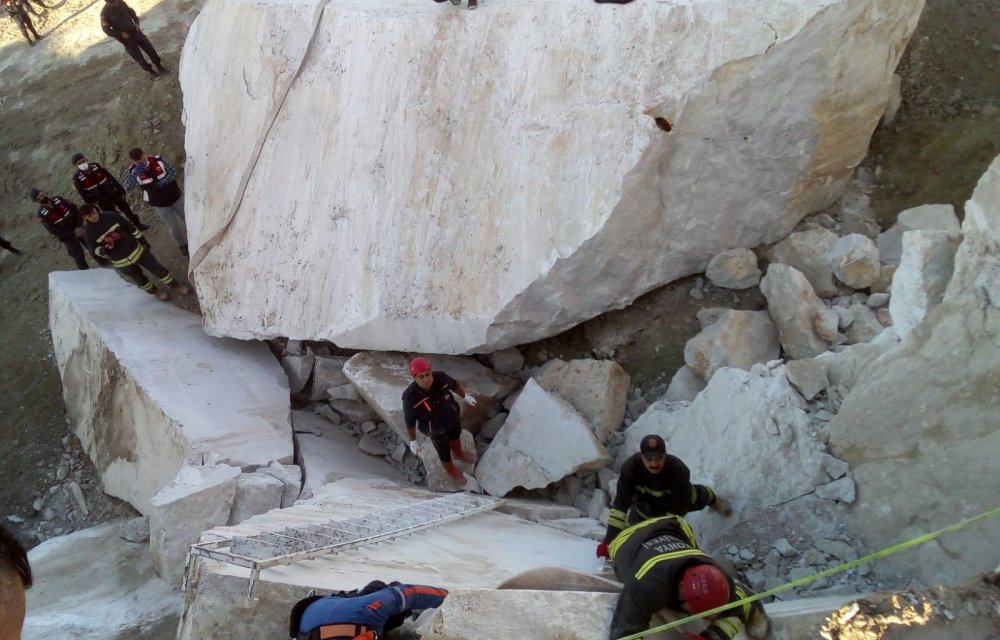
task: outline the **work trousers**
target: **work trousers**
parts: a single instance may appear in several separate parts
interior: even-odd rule
[[[73,260],[79,270],[87,270],[89,267],[85,259],[85,253],[82,239],[75,237],[71,237],[61,240],[66,250],[66,251]]]
[[[109,190],[102,193],[95,194],[94,198],[98,207],[103,211],[120,211],[131,223],[137,227],[142,224],[140,219],[134,212],[123,195],[117,195]]]
[[[148,292],[152,292],[155,286],[147,277],[142,268],[148,270],[157,280],[166,285],[174,284],[174,276],[161,264],[156,259],[149,250],[144,250],[136,263],[125,267],[120,267],[119,271],[128,277],[143,290]]]
[[[151,61],[154,66],[160,66],[161,61],[160,57],[151,43],[143,32],[137,29],[136,31],[129,33],[129,38],[120,41],[130,56],[146,71],[152,71]],[[144,51],[150,60],[150,62],[146,61],[142,54]]]
[[[17,24],[24,38],[30,43],[32,42],[29,31],[37,41],[40,37],[33,25],[27,13],[22,8],[22,10],[9,14]]]
[[[179,247],[183,247],[187,245],[185,222],[184,197],[182,196],[169,206],[152,206],[153,210],[166,226],[171,237]]]

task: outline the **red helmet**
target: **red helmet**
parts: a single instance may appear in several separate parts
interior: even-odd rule
[[[693,613],[700,613],[727,604],[730,599],[730,591],[729,582],[722,570],[712,564],[697,564],[687,569],[683,574],[680,584],[680,597],[688,604],[689,610]]]
[[[414,376],[431,370],[431,364],[425,357],[416,357],[410,361],[409,368],[410,374]]]

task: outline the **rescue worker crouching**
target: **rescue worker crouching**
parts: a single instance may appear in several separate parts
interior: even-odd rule
[[[640,446],[640,452],[627,459],[622,465],[615,495],[608,517],[606,536],[597,548],[597,557],[608,557],[608,545],[624,528],[650,518],[671,515],[682,515],[709,507],[724,516],[731,515],[731,508],[708,486],[690,483],[690,469],[679,458],[667,454],[663,439],[655,434],[644,437]]]
[[[177,281],[174,277],[153,255],[142,233],[123,217],[115,213],[99,210],[96,206],[88,204],[81,207],[84,224],[84,241],[95,257],[109,259],[112,266],[130,279],[140,288],[162,300],[170,299],[167,291],[155,286],[143,271],[143,267],[163,284],[173,288],[183,294],[187,294],[190,290],[188,286]]]
[[[754,595],[749,588],[735,581],[710,557],[699,549],[693,531],[683,518],[672,515],[645,521],[622,531],[609,546],[616,576],[624,585],[613,615],[610,634],[612,640],[647,630],[653,614],[664,608],[695,615]],[[689,640],[731,640],[745,624],[747,633],[751,638],[761,638],[767,633],[768,619],[759,601],[736,606],[709,617],[711,624],[699,634],[688,633]]]

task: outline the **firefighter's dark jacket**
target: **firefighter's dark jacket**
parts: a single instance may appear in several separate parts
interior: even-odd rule
[[[658,474],[650,473],[643,464],[640,453],[636,453],[625,461],[622,465],[615,495],[608,518],[608,526],[604,542],[609,544],[628,523],[627,516],[630,508],[634,508],[640,520],[667,515],[684,515],[691,511],[699,510],[715,501],[716,496],[709,487],[691,484],[689,468],[678,458],[667,454],[662,469]]]
[[[126,267],[136,263],[144,252],[144,246],[140,242],[143,238],[142,234],[129,222],[123,217],[115,213],[102,211],[97,222],[84,222],[84,236],[85,244],[96,257],[109,259],[116,268]],[[117,238],[113,247],[109,248],[106,241],[108,234],[116,234]]]
[[[415,381],[408,386],[402,396],[405,424],[408,429],[415,427],[426,435],[443,434],[450,428],[458,424],[460,420],[460,407],[451,391],[460,388],[456,380],[442,372],[434,371],[433,382],[429,390],[425,391],[418,386]]]
[[[721,568],[713,559],[699,549],[692,530],[683,518],[676,516],[666,516],[645,521],[622,531],[609,546],[610,557],[614,562],[615,573],[624,586],[612,619],[610,636],[612,640],[647,630],[653,614],[664,608],[681,611],[678,587],[685,570],[692,565],[709,564]],[[756,603],[750,603],[725,611],[701,634],[708,640],[731,640],[750,617]],[[733,581],[727,574],[730,587],[730,602],[735,602],[753,593],[749,589]]]

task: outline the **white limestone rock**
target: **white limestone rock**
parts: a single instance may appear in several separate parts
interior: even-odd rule
[[[722,519],[712,511],[688,514],[704,548],[710,548],[728,526],[735,524],[742,509],[781,504],[809,493],[830,479],[823,469],[824,445],[813,433],[805,405],[779,368],[774,372],[759,364],[749,372],[730,368],[720,369],[694,401],[689,406],[658,402],[625,431],[625,441],[618,451],[616,467],[638,450],[643,437],[652,433],[664,437],[668,452],[681,458],[690,469],[692,481],[709,485],[732,506],[737,518]],[[761,460],[781,464],[781,474],[760,473]],[[706,446],[706,443],[725,443],[725,446]]]
[[[570,505],[564,505],[538,499],[528,498],[505,498],[502,505],[497,510],[517,517],[535,522],[540,522],[559,519],[580,518],[581,514],[577,508]]]
[[[630,377],[618,363],[611,360],[599,360],[585,359],[566,361],[554,359],[545,363],[541,369],[534,377],[535,382],[544,390],[557,395],[568,402],[591,426],[596,437],[603,444],[611,434],[621,428],[626,412]]]
[[[731,367],[748,370],[753,364],[771,361],[779,358],[781,346],[778,341],[778,330],[767,311],[753,311],[731,310],[723,314],[717,322],[703,330],[687,342],[684,349],[684,356],[687,366],[703,380],[708,381],[718,368]]]
[[[384,422],[391,426],[403,437],[407,437],[403,416],[401,395],[413,379],[409,372],[409,362],[415,354],[386,353],[382,352],[362,352],[350,358],[343,368],[344,373],[364,399]],[[427,355],[434,371],[444,371],[457,381],[464,391],[473,395],[477,401],[477,407],[471,407],[459,400],[462,411],[462,427],[476,433],[484,422],[499,409],[504,398],[514,391],[520,384],[517,379],[501,375],[481,365],[474,358],[434,355]]]
[[[70,424],[100,475],[105,492],[130,503],[143,514],[149,515],[151,497],[174,479],[186,459],[210,458],[240,467],[266,464],[273,460],[291,462],[293,454],[286,375],[265,345],[205,336],[198,316],[157,300],[107,269],[49,273],[50,328]]]
[[[360,439],[358,443],[358,448],[363,452],[369,455],[381,457],[388,454],[388,450],[384,443],[381,442],[381,440],[374,436],[369,434],[365,434]]]
[[[879,277],[881,268],[878,251],[874,242],[869,238],[861,234],[850,234],[839,239],[828,256],[831,265],[838,280],[855,289],[867,289]]]
[[[297,410],[291,413],[303,476],[302,491],[304,495],[313,494],[325,485],[346,478],[369,479],[382,479],[397,483],[405,482],[404,477],[395,466],[359,451],[357,441],[343,428],[327,423],[324,419],[309,412]]]
[[[589,517],[580,517],[582,518],[560,519],[547,521],[545,525],[556,528],[572,535],[598,542],[602,541],[607,531],[607,527],[595,518]]]
[[[261,473],[272,476],[282,482],[283,488],[280,507],[284,508],[289,507],[298,499],[302,484],[302,473],[299,465],[286,465],[276,462],[272,462],[271,464],[258,470]]]
[[[524,367],[524,356],[514,346],[503,350],[496,351],[490,354],[490,362],[495,370],[499,373],[507,375],[515,373]]]
[[[839,314],[833,309],[818,310],[814,318],[814,327],[817,335],[826,342],[831,343],[836,341],[841,318]]]
[[[238,477],[241,473],[239,468],[226,465],[186,466],[177,475],[176,479],[161,490],[151,500],[149,548],[157,574],[173,586],[180,586],[183,579],[185,560],[190,545],[197,542],[202,532],[216,526],[227,524],[233,507]]]
[[[710,307],[708,308],[703,308],[698,310],[695,315],[700,327],[704,329],[718,321],[719,318],[726,312],[731,310],[725,307]]]
[[[704,274],[713,285],[722,288],[740,290],[756,286],[759,282],[762,274],[757,264],[757,257],[750,249],[738,248],[719,253],[710,260]]]
[[[867,305],[861,304],[855,304],[848,308],[855,318],[851,325],[845,332],[848,340],[848,344],[854,344],[864,342],[870,342],[883,331],[883,327],[879,321],[875,313]]]
[[[893,71],[917,22],[923,0],[803,0],[799,2],[641,2],[622,12],[576,0],[528,4],[502,0],[484,8],[488,21],[450,14],[426,0],[274,3],[210,0],[192,24],[180,68],[186,119],[186,198],[193,273],[209,334],[248,338],[282,335],[328,339],[345,348],[457,353],[486,352],[552,335],[680,277],[702,271],[711,257],[730,248],[774,242],[788,233],[803,216],[833,202],[861,159],[890,96]],[[476,64],[448,52],[475,51]],[[655,117],[671,124],[670,134],[654,126]],[[310,149],[309,171],[302,168],[303,148]],[[441,28],[458,19],[463,28]],[[446,118],[475,112],[476,118]]]
[[[698,376],[690,366],[686,365],[677,370],[670,382],[667,390],[661,400],[669,402],[690,402],[694,400],[701,391],[705,388],[706,384],[702,378]]]
[[[804,275],[819,296],[827,297],[837,295],[837,286],[834,279],[833,269],[827,257],[834,248],[838,240],[838,235],[822,227],[810,230],[795,232],[772,247],[767,253],[770,261],[787,265],[796,269]]]
[[[312,373],[311,399],[315,401],[327,399],[328,389],[349,383],[342,370],[348,358],[343,356],[315,356],[315,361]]]
[[[361,401],[362,399],[352,384],[348,383],[327,388],[326,396],[332,400],[342,400]]]
[[[237,524],[251,517],[280,507],[285,486],[282,481],[268,474],[256,472],[242,474],[237,477],[233,503],[227,524],[232,525]]]
[[[827,344],[817,333],[814,322],[816,315],[826,309],[803,274],[794,268],[783,264],[772,263],[768,268],[767,273],[761,283],[761,290],[768,302],[768,311],[777,326],[781,345],[792,359],[810,358],[827,350]]]
[[[49,539],[30,550],[28,556],[34,579],[33,587],[26,591],[27,609],[22,638],[26,640],[41,640],[47,638],[67,638],[121,640],[132,638],[170,638],[177,627],[184,596],[156,575],[147,545],[130,542],[119,538],[117,523],[108,524]]]
[[[955,233],[959,233],[961,228],[958,218],[952,205],[938,204],[930,204],[911,208],[899,213],[896,224],[877,238],[877,246],[881,261],[890,265],[899,266],[902,253],[902,235],[908,231],[919,230],[937,230]]]
[[[829,383],[825,367],[815,359],[789,361],[785,366],[785,372],[789,382],[798,390],[805,400],[809,401],[828,387]]]
[[[996,506],[996,451],[1000,450],[1000,430],[996,429],[997,399],[995,388],[1000,349],[996,336],[1000,334],[1000,258],[995,247],[1000,246],[1000,160],[995,158],[965,206],[964,238],[955,257],[955,269],[942,301],[909,336],[866,368],[842,404],[830,430],[833,453],[850,463],[857,490],[850,530],[867,548],[878,549],[989,510]],[[878,574],[897,583],[956,584],[1000,563],[1000,521],[994,518],[948,536],[937,544],[921,545],[908,554],[880,560]]]
[[[504,496],[516,487],[531,489],[542,488],[578,471],[600,469],[607,461],[608,453],[595,436],[591,427],[568,402],[543,390],[534,380],[529,380],[513,406],[507,419],[476,468],[475,475],[483,489],[494,496]]]
[[[315,356],[309,355],[291,355],[281,358],[280,363],[287,376],[290,393],[297,393],[303,390],[311,377],[315,360]]]
[[[957,235],[946,231],[921,230],[904,232],[902,255],[899,266],[893,278],[893,294],[889,302],[889,309],[898,335],[905,338],[942,299],[948,282],[952,276],[955,256],[959,243]]]

